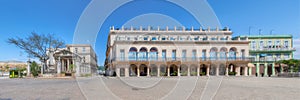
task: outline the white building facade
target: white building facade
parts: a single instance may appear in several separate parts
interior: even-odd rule
[[[161,28],[154,29],[149,27],[147,28],[127,28],[116,29],[112,27],[109,34],[107,46],[105,65],[106,70],[116,74],[115,75],[119,77],[142,76],[189,76],[230,75],[240,76],[241,75],[251,75],[251,67],[247,66],[250,61],[249,57],[249,43],[247,39],[243,40],[239,39],[232,39],[233,32],[228,28],[220,29],[219,28],[213,29],[193,29],[195,28],[187,29],[183,27],[179,27],[160,29]]]
[[[65,48],[59,48],[56,52],[52,53],[49,52],[48,54],[50,57],[50,58],[47,62],[47,63],[49,67],[47,70],[50,70],[47,72],[56,73],[60,76],[73,76],[74,73],[77,76],[83,75],[96,73],[97,69],[97,57],[93,49],[90,45],[86,44],[70,44],[65,46],[67,47]]]

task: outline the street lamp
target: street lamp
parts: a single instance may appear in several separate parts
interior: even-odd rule
[[[31,73],[30,72],[30,66],[31,64],[30,57],[27,62],[28,66],[27,64],[27,75],[29,78]]]
[[[249,37],[251,33],[251,29],[254,27],[250,26],[249,27]]]
[[[259,29],[259,35],[261,35],[262,29]]]

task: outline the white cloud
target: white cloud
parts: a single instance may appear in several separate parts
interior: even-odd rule
[[[296,50],[294,53],[294,58],[296,59],[300,59],[300,38],[296,39],[294,39],[293,42],[293,47],[297,49]]]

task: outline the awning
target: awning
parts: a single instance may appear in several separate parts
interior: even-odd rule
[[[255,65],[251,63],[248,63],[248,67],[255,67]]]

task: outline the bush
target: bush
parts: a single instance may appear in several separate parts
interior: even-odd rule
[[[151,72],[150,75],[153,76],[157,75],[157,72]]]
[[[36,77],[38,76],[39,68],[40,68],[36,62],[34,61],[33,61],[30,66],[30,70],[33,76]]]
[[[190,72],[191,76],[197,76],[197,72],[191,72],[191,74]]]
[[[188,72],[185,71],[181,73],[181,76],[187,76]]]
[[[236,75],[236,72],[228,72],[228,75]]]
[[[166,76],[166,73],[164,72],[160,72],[160,76]]]
[[[206,75],[206,73],[204,72],[200,72],[201,77],[202,76]]]
[[[177,76],[178,72],[177,74],[177,71],[174,71],[174,72],[169,75],[172,76]]]

